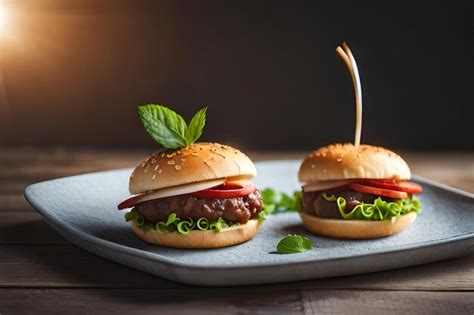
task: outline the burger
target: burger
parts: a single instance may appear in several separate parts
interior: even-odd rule
[[[399,155],[385,148],[369,145],[363,145],[356,146],[349,143],[324,146],[311,153],[301,164],[298,175],[299,179],[303,184],[300,216],[306,229],[316,234],[329,237],[349,239],[368,239],[388,236],[399,232],[415,221],[417,215],[420,211],[420,202],[412,196],[422,192],[422,186],[410,181],[411,175],[408,165]]]
[[[230,146],[216,143],[194,143],[185,147],[158,152],[150,156],[135,168],[130,178],[129,189],[133,196],[118,205],[118,210],[132,208],[124,217],[130,222],[134,233],[147,243],[176,248],[218,248],[246,242],[255,236],[262,222],[263,198],[251,181],[256,175],[256,170],[252,161],[240,151]]]

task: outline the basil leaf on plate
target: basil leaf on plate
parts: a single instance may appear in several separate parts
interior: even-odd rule
[[[299,235],[289,235],[285,237],[278,243],[277,248],[277,252],[281,254],[287,254],[303,252],[308,250],[313,247],[312,242],[309,238]]]

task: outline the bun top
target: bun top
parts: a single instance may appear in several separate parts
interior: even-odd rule
[[[249,179],[256,176],[256,170],[252,161],[242,152],[230,146],[213,143],[195,143],[183,148],[163,151],[153,154],[137,166],[130,177],[129,187],[130,193],[137,194],[169,187],[215,179],[235,177],[247,178]]]
[[[369,179],[392,179],[409,180],[411,176],[410,170],[406,162],[397,154],[387,149],[370,145],[361,145],[357,148],[352,144],[347,143],[343,144],[333,144],[319,148],[304,160],[299,170],[299,178],[300,182],[307,183],[318,181],[362,178]]]

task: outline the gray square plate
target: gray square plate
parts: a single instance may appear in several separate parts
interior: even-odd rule
[[[123,213],[116,210],[116,205],[128,196],[128,179],[132,169],[126,169],[81,175],[38,183],[27,187],[25,194],[27,199],[46,219],[51,226],[71,242],[93,253],[119,263],[165,278],[185,283],[204,285],[239,285],[291,281],[380,271],[437,261],[474,252],[474,195],[416,177],[414,179],[423,185],[424,191],[420,198],[422,202],[422,212],[415,222],[402,233],[384,239],[357,241],[338,240],[309,235],[301,226],[299,216],[294,213],[274,215],[265,221],[261,230],[252,241],[232,247],[209,250],[181,250],[148,245],[137,238],[124,220]],[[270,187],[287,192],[300,189],[296,177],[299,161],[270,161],[257,163],[258,175],[254,182],[259,188]],[[274,253],[277,242],[289,233],[306,234],[312,239],[315,246],[312,250],[297,254],[282,255]]]

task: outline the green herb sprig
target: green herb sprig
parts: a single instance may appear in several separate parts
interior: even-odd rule
[[[291,195],[284,193],[279,192],[271,188],[266,188],[260,192],[264,200],[264,211],[267,215],[276,213],[291,212],[295,211],[299,213],[301,206],[301,201],[302,195],[301,191],[296,191]]]
[[[162,105],[149,104],[138,107],[138,114],[145,128],[152,138],[165,148],[170,149],[174,149],[187,146],[197,141],[202,134],[205,124],[207,107],[201,108],[194,116],[187,125],[183,117],[174,111]]]
[[[304,252],[311,249],[313,246],[312,241],[308,238],[304,236],[298,235],[289,235],[280,240],[277,246],[277,252],[281,254],[287,254]]]

